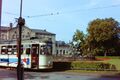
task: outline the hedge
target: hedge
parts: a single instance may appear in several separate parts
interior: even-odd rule
[[[78,62],[75,61],[73,62],[54,62],[53,64],[53,68],[56,69],[70,70],[92,70],[97,71],[110,70],[116,70],[116,67],[115,66],[108,63],[99,62],[95,62],[89,61],[90,62],[84,61],[85,62],[78,61],[80,62],[76,61]]]

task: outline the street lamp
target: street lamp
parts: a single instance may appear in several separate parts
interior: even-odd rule
[[[18,59],[17,72],[17,76],[18,80],[23,80],[24,79],[23,76],[23,67],[21,63],[21,36],[22,32],[21,34],[22,30],[22,26],[24,26],[25,22],[25,21],[22,17],[22,0],[21,0],[20,5],[20,17],[19,17],[17,26],[19,27],[19,37],[17,41],[18,41],[17,46],[18,44]]]

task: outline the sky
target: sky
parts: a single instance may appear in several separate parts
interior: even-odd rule
[[[56,34],[56,40],[59,40],[67,42],[71,41],[75,31],[78,29],[86,34],[87,33],[87,29],[89,22],[97,18],[107,18],[111,17],[120,22],[120,0],[23,0],[23,6],[22,17],[25,19],[26,23],[25,25],[33,29],[45,29],[48,31]],[[14,25],[15,27],[16,23],[16,19],[14,19],[19,17],[20,9],[20,0],[3,0],[2,9],[2,23],[1,25],[5,26],[9,26],[9,22],[10,24],[12,22]]]

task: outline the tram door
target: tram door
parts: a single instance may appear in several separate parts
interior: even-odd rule
[[[31,53],[31,67],[34,68],[38,68],[39,60],[39,44],[32,44]]]

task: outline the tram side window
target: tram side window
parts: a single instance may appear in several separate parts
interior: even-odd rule
[[[15,44],[13,47],[13,54],[17,54],[17,46]]]
[[[41,46],[40,49],[40,54],[44,55],[44,46]]]
[[[6,46],[2,46],[1,49],[1,54],[7,54],[7,47]]]
[[[44,47],[44,54],[47,55],[48,55],[48,48],[46,47]]]
[[[50,46],[48,46],[42,45],[40,50],[40,54],[45,55],[51,55],[52,51]]]
[[[26,48],[26,54],[28,54],[29,56],[30,52],[30,48]]]
[[[47,46],[49,56],[50,55],[52,54],[52,50],[51,46]]]
[[[7,49],[8,53],[8,54],[12,54],[12,46],[11,45],[7,46],[8,51]]]

